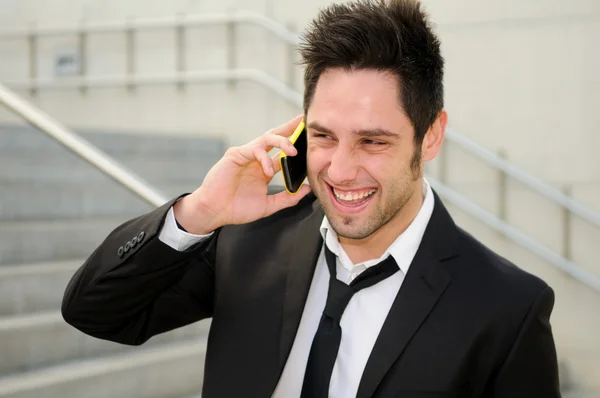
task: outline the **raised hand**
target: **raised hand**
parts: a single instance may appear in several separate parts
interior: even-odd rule
[[[270,130],[261,136],[242,146],[229,148],[224,155],[208,172],[202,184],[198,189],[175,204],[175,215],[179,223],[190,233],[203,234],[213,231],[222,225],[248,223],[268,216],[284,208],[293,206],[311,190],[306,184],[294,196],[285,191],[274,195],[268,195],[268,185],[276,173],[280,171],[279,153],[270,158],[268,152],[277,147],[291,157],[296,155],[297,151],[288,139],[302,119],[302,114],[298,116],[280,126]]]

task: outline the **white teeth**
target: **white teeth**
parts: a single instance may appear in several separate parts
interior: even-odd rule
[[[373,194],[376,190],[377,189],[373,189],[367,192],[363,192],[359,194],[357,193],[352,194],[352,193],[345,194],[341,193],[338,193],[334,188],[334,193],[337,198],[341,200],[349,201],[362,199],[367,197]]]

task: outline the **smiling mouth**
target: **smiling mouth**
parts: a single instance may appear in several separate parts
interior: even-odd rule
[[[336,201],[340,204],[344,206],[351,207],[358,207],[368,202],[377,191],[377,189],[372,188],[368,189],[349,191],[342,191],[335,188],[330,185],[328,185]]]

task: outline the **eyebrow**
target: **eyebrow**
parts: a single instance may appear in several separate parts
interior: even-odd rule
[[[363,137],[386,137],[399,138],[399,135],[391,131],[380,128],[376,128],[372,129],[365,129],[353,130],[351,134]],[[335,133],[330,129],[314,121],[308,124],[308,128],[316,130],[320,132],[328,134],[335,135]]]

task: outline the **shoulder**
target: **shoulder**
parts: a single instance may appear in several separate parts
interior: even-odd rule
[[[463,281],[476,291],[478,296],[487,298],[500,306],[506,305],[514,310],[520,308],[524,311],[528,310],[538,297],[544,293],[553,297],[553,291],[546,282],[539,276],[525,269],[526,265],[521,266],[516,264],[493,250],[464,230],[458,227],[458,240],[460,248],[460,255],[450,264],[448,269],[458,279]]]

